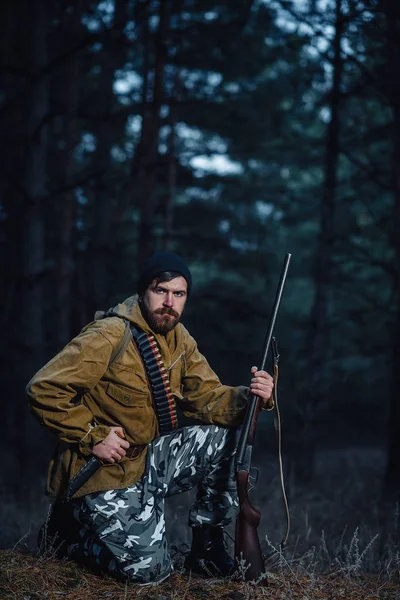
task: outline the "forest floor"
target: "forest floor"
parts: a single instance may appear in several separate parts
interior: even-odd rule
[[[188,550],[191,536],[185,520],[195,497],[195,490],[167,499],[166,509],[167,537],[176,572],[162,584],[152,588],[121,584],[111,578],[98,576],[68,561],[56,559],[51,548],[38,552],[36,541],[39,528],[48,513],[50,499],[40,496],[44,483],[39,477],[18,496],[0,485],[0,600],[126,600],[137,598],[153,600],[400,600],[400,507],[397,501],[382,503],[381,496],[383,465],[380,453],[371,448],[350,453],[349,449],[321,457],[316,465],[318,478],[309,485],[290,484],[291,531],[287,546],[282,552],[277,550],[286,526],[280,489],[276,478],[270,477],[267,484],[261,479],[251,493],[254,505],[262,511],[262,520],[258,531],[262,550],[267,557],[265,574],[258,585],[239,581],[190,577],[182,568],[184,552]],[[232,538],[234,526],[232,522],[228,542],[228,551],[233,552]]]
[[[242,581],[235,581],[223,579],[203,579],[192,577],[179,571],[175,573],[166,581],[154,587],[142,587],[120,583],[110,578],[96,575],[66,560],[59,560],[54,557],[3,549],[0,553],[0,599],[5,600],[74,600],[127,600],[137,598],[144,600],[272,600],[362,600],[385,599],[396,600],[400,599],[400,578],[390,577],[385,573],[371,575],[356,573],[338,568],[322,573],[306,573],[300,568],[292,567],[288,564],[267,571],[258,585]]]

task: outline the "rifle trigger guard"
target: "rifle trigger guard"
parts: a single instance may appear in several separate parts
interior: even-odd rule
[[[254,480],[254,484],[252,481],[251,483],[252,487],[255,487],[257,484],[259,476],[259,470],[255,467],[251,467],[250,471],[249,472],[249,480]]]

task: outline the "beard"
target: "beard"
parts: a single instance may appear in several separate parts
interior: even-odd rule
[[[141,310],[144,317],[153,332],[157,334],[165,335],[174,329],[180,320],[180,315],[171,308],[166,307],[151,311],[143,301],[141,304]]]

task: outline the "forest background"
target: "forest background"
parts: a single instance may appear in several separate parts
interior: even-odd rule
[[[43,495],[47,463],[54,441],[31,416],[23,388],[33,373],[101,310],[134,293],[140,260],[154,250],[167,249],[181,253],[192,269],[195,284],[183,320],[224,384],[247,384],[251,365],[257,364],[284,254],[293,254],[276,330],[281,355],[279,396],[282,415],[284,466],[292,512],[291,553],[306,552],[323,538],[333,552],[358,536],[371,567],[377,569],[398,546],[398,502],[400,475],[400,412],[398,398],[400,371],[400,2],[385,0],[69,0],[1,2],[0,176],[1,376],[2,415],[0,548],[10,548],[22,537],[31,548],[50,503]],[[251,496],[263,513],[260,535],[265,550],[269,539],[278,544],[285,528],[272,415],[261,415],[254,458],[260,478]],[[169,507],[171,544],[188,540],[184,514],[189,502],[182,497]]]

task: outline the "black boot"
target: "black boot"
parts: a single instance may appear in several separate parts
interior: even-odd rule
[[[202,526],[200,527],[192,528],[192,546],[190,551],[185,560],[184,567],[194,573],[207,577],[227,577],[233,573],[235,566],[234,560],[230,557],[225,548],[223,536],[223,527],[218,527]]]

